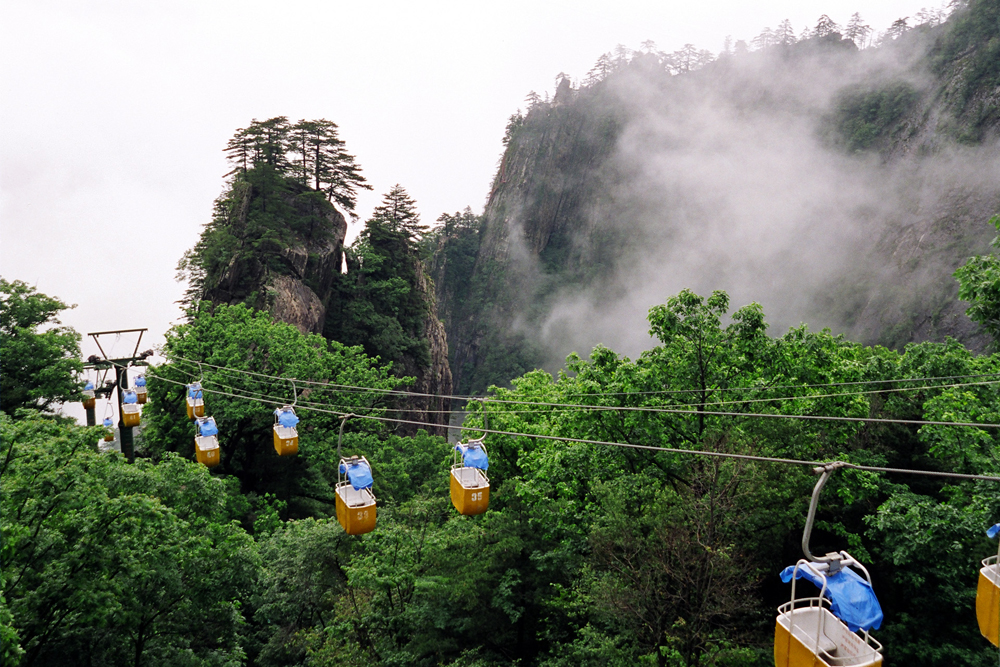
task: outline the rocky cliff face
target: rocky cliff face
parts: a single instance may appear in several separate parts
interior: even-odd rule
[[[234,238],[234,250],[219,271],[205,277],[203,298],[218,303],[244,303],[270,312],[274,319],[294,325],[304,333],[329,334],[329,318],[351,308],[343,302],[345,294],[343,287],[349,277],[341,273],[347,224],[343,216],[323,198],[303,186],[281,182],[284,188],[278,196],[246,181],[237,181],[232,187],[225,220],[218,221]],[[419,333],[426,339],[427,359],[410,356],[396,361],[397,373],[417,378],[412,391],[436,396],[408,399],[400,405],[407,410],[403,419],[441,425],[427,430],[446,436],[450,399],[440,397],[452,394],[452,379],[448,359],[447,337],[437,314],[433,285],[419,261],[411,258],[416,291],[427,312]],[[272,241],[273,231],[261,231],[253,216],[266,210],[271,215],[270,224],[280,226],[284,233],[284,239]],[[400,425],[399,432],[411,434],[419,428],[413,425]],[[365,340],[342,340],[334,338],[348,344],[367,344]]]
[[[994,232],[986,221],[1000,210],[1000,74],[996,62],[997,24],[986,16],[996,3],[978,1],[940,27],[916,29],[876,50],[861,51],[836,35],[719,60],[697,71],[672,76],[648,56],[639,56],[604,79],[574,91],[564,82],[552,104],[537,103],[524,118],[512,118],[503,157],[486,206],[472,269],[463,277],[446,277],[446,264],[437,260],[435,278],[445,310],[456,388],[463,393],[502,383],[537,364],[556,367],[569,351],[585,354],[598,342],[632,356],[649,345],[644,318],[648,308],[687,287],[702,293],[727,289],[735,306],[761,301],[776,336],[800,322],[829,327],[861,342],[893,345],[954,335],[975,349],[985,343],[958,301],[953,271],[971,255],[986,252]],[[442,241],[438,256],[462,241],[455,235]]]
[[[429,365],[409,364],[403,373],[415,376],[416,382],[409,390],[429,396],[408,398],[404,404],[407,410],[402,419],[440,426],[424,428],[433,435],[447,436],[451,405],[450,397],[453,393],[453,379],[448,357],[449,349],[445,328],[438,316],[437,301],[433,284],[427,275],[422,264],[418,262],[416,273],[418,278],[417,287],[427,302],[427,313],[422,331],[429,347]],[[421,427],[413,425],[402,425],[401,432],[412,435]]]
[[[347,229],[346,219],[332,206],[314,197],[300,197],[301,193],[290,193],[283,197],[290,216],[313,221],[308,228],[292,233],[285,245],[277,245],[266,255],[239,252],[234,254],[223,272],[207,282],[204,298],[213,302],[230,304],[246,302],[256,308],[268,310],[276,320],[292,324],[304,333],[322,333],[327,304],[343,261],[343,245]],[[242,245],[249,245],[255,240],[247,229],[247,218],[255,192],[251,183],[242,182],[235,185],[228,223],[230,228],[243,236]]]

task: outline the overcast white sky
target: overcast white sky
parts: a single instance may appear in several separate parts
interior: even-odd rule
[[[229,171],[221,151],[230,135],[255,117],[326,118],[335,122],[375,191],[361,196],[358,213],[364,220],[384,193],[397,181],[416,199],[425,223],[468,206],[480,213],[500,152],[505,123],[531,90],[552,92],[559,71],[581,80],[600,54],[620,43],[634,49],[647,39],[669,52],[689,42],[718,53],[727,35],[746,40],[788,18],[798,33],[824,13],[843,25],[856,10],[877,31],[934,3],[923,0],[702,0],[695,2],[620,0],[552,1],[361,2],[209,0],[145,2],[106,0],[3,0],[0,15],[0,276],[30,282],[39,290],[79,305],[62,319],[80,332],[148,326],[151,346],[180,315],[176,303],[184,288],[173,280],[178,258],[194,244]],[[84,356],[97,350],[85,339]]]

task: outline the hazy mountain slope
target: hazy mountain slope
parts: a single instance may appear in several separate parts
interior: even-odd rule
[[[644,318],[648,308],[687,286],[702,293],[725,288],[737,305],[758,300],[770,315],[773,333],[804,321],[815,328],[827,326],[864,342],[902,343],[953,335],[976,347],[983,343],[964,314],[951,273],[970,255],[986,250],[993,231],[985,221],[1000,208],[1000,154],[997,147],[999,75],[992,70],[998,36],[997,1],[973,3],[939,27],[915,29],[877,49],[860,50],[837,35],[722,58],[697,71],[671,76],[654,54],[637,56],[602,80],[573,91],[564,81],[552,103],[539,103],[509,127],[506,150],[479,231],[473,270],[461,279],[437,277],[440,300],[455,299],[455,284],[462,285],[465,310],[445,307],[456,385],[465,391],[514,377],[509,372],[543,362],[555,366],[570,350],[585,353],[598,342],[632,355],[649,345]]]

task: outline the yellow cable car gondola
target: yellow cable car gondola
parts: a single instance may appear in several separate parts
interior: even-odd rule
[[[296,427],[299,419],[295,413],[293,407],[288,405],[274,411],[273,444],[278,456],[293,455],[298,452],[298,435]]]
[[[450,472],[450,495],[452,503],[460,514],[469,516],[481,514],[487,510],[489,504],[490,484],[485,472],[488,468],[488,456],[483,441],[479,439],[457,444],[454,448],[454,460]]]
[[[340,451],[344,426],[347,418],[353,415],[345,415],[342,420],[338,442],[338,481],[335,502],[337,519],[348,535],[364,534],[373,530],[376,523],[376,499],[372,490],[373,482],[371,467],[365,457],[352,456],[348,458],[341,457]]]
[[[95,385],[88,379],[82,392],[84,398],[82,402],[84,408],[88,410],[95,408],[96,404]]]
[[[138,403],[137,392],[126,389],[123,394],[122,415],[122,421],[124,426],[129,427],[136,427],[140,425],[141,417],[141,408]]]
[[[147,401],[148,395],[146,378],[142,373],[136,376],[134,383],[138,404],[145,404]]]
[[[104,442],[113,442],[115,439],[114,425],[113,420],[109,417],[104,417],[102,424],[105,429]]]
[[[775,625],[774,658],[776,667],[872,667],[882,664],[881,645],[869,635],[869,629],[879,629],[882,619],[881,609],[872,589],[870,576],[864,566],[844,551],[816,558],[809,550],[809,541],[820,492],[831,472],[843,464],[835,463],[815,469],[822,474],[814,489],[802,541],[802,548],[806,557],[781,572],[781,580],[792,583],[791,600],[779,607]],[[796,580],[806,578],[820,589],[818,597],[796,598]],[[850,568],[856,568],[864,574],[863,578]]]
[[[976,599],[976,610],[980,633],[995,646],[1000,647],[1000,548],[998,554],[987,558],[983,560],[979,576]],[[1000,533],[1000,522],[987,530],[987,536],[992,539]]]
[[[102,439],[97,442],[97,450],[101,453],[107,453],[116,451],[114,423],[112,417],[106,417],[102,420],[102,425],[105,429],[105,433]]]
[[[195,449],[197,461],[211,468],[220,463],[220,449],[217,436],[218,428],[213,417],[198,417],[196,424]]]
[[[298,435],[296,426],[300,420],[293,409],[297,401],[297,392],[294,381],[290,380],[293,391],[293,399],[292,403],[275,410],[274,415],[273,440],[274,448],[279,456],[294,455],[298,450]]]
[[[199,382],[195,382],[187,385],[186,407],[188,419],[200,418],[205,416],[205,410],[203,394],[203,390]]]

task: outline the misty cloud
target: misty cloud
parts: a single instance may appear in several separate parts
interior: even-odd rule
[[[585,354],[598,342],[632,357],[651,345],[644,317],[649,308],[687,287],[705,295],[717,288],[729,292],[734,309],[753,301],[763,304],[773,336],[805,321],[814,329],[829,327],[857,339],[876,340],[893,301],[903,310],[924,300],[921,289],[954,297],[953,269],[970,254],[985,251],[993,231],[986,223],[1000,192],[1000,155],[995,144],[963,149],[939,137],[933,122],[910,122],[909,136],[893,139],[893,153],[849,155],[837,144],[831,130],[836,101],[848,90],[871,90],[890,82],[904,82],[918,91],[925,106],[934,92],[935,80],[922,66],[926,45],[915,38],[904,44],[859,53],[851,49],[800,44],[796,53],[777,48],[724,60],[698,72],[674,77],[654,76],[633,67],[605,81],[626,116],[611,158],[601,168],[608,187],[589,202],[580,230],[614,230],[625,239],[608,279],[564,286],[550,297],[534,331],[557,367],[570,350]],[[573,243],[585,245],[602,236],[591,232],[578,233]],[[953,303],[951,317],[960,319],[963,307]],[[509,228],[516,237],[522,222],[512,219]],[[960,246],[941,253],[944,244]]]

